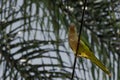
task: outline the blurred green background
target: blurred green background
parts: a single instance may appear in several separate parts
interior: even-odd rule
[[[68,29],[70,23],[74,23],[79,31],[79,29],[81,24],[81,20],[84,2],[84,0],[0,0],[0,80],[70,80],[71,78],[75,56],[74,55],[68,44]],[[90,62],[90,61],[83,58],[77,58],[77,63],[75,69],[75,74],[73,80],[120,80],[120,4],[119,0],[87,0],[87,5],[85,9],[85,14],[83,26],[82,33],[84,40],[90,47],[93,51],[97,58],[99,58],[104,65],[109,69],[112,75],[111,78],[107,75],[95,65]]]

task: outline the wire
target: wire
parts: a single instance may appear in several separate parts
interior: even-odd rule
[[[75,71],[76,61],[77,59],[78,49],[80,45],[80,37],[83,25],[84,18],[85,10],[85,9],[87,2],[86,1],[88,0],[85,0],[84,5],[83,12],[82,10],[82,15],[81,24],[79,29],[78,42],[76,52],[74,62],[72,74],[71,80],[73,80],[74,75]]]

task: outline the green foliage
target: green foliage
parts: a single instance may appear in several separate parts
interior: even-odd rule
[[[1,0],[0,3],[0,80],[57,80],[70,80],[72,72],[73,67],[74,57],[73,52],[70,50],[67,39],[68,36],[67,33],[70,22],[74,22],[79,30],[83,7],[84,4],[82,0],[74,0],[76,1],[70,0]],[[87,0],[87,4],[86,8],[84,21],[83,25],[82,35],[84,35],[84,38],[94,52],[97,57],[108,67],[111,72],[112,76],[110,78],[92,63],[85,59],[78,58],[77,63],[75,70],[74,80],[116,80],[120,79],[120,52],[120,29],[119,4],[119,0],[110,1],[106,0]]]

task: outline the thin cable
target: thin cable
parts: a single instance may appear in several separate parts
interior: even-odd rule
[[[80,37],[83,25],[84,17],[86,4],[87,3],[86,0],[85,0],[84,5],[83,11],[82,14],[81,24],[79,29],[78,42],[76,52],[74,62],[72,74],[71,80],[73,80],[74,75],[75,71],[76,61],[77,59],[78,49],[80,45]]]

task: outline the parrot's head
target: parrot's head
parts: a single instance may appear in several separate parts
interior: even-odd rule
[[[76,28],[74,23],[71,23],[69,27],[69,33],[76,33]]]

